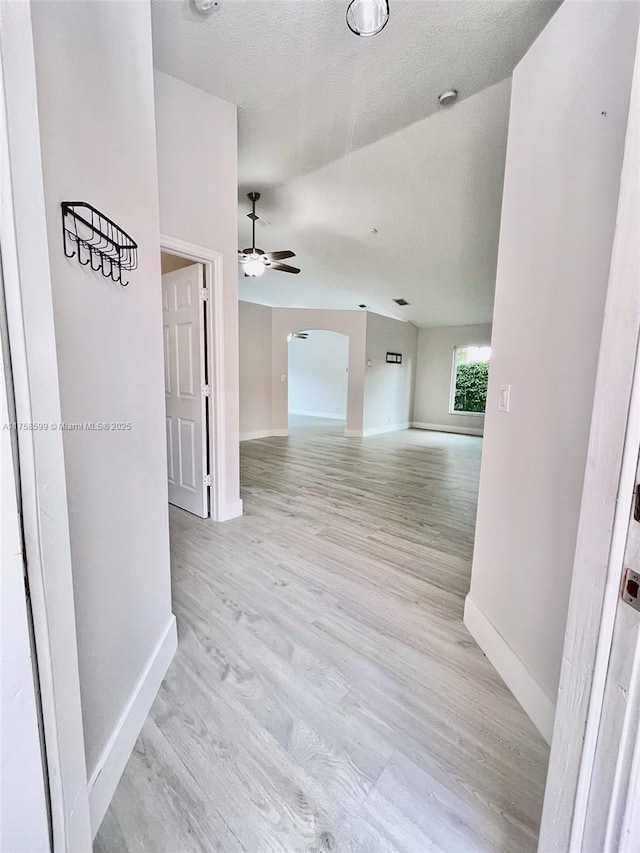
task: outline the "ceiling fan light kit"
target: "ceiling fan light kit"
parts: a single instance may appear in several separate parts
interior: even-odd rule
[[[346,14],[346,23],[351,32],[361,37],[370,37],[379,33],[387,25],[389,18],[389,0],[351,0],[348,6]]]
[[[249,258],[244,265],[244,272],[249,277],[256,277],[261,275],[265,272],[266,267],[258,254],[249,255]]]
[[[289,250],[266,253],[261,248],[256,248],[255,229],[256,222],[259,218],[255,209],[256,203],[260,198],[260,192],[249,192],[248,197],[252,204],[252,211],[246,215],[252,220],[252,246],[239,252],[239,263],[242,265],[245,277],[260,277],[266,269],[272,269],[284,272],[296,274],[300,273],[300,269],[280,262],[285,259],[295,257],[295,253]]]

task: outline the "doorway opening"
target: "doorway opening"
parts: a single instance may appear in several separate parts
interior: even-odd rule
[[[169,503],[206,519],[210,514],[209,487],[209,388],[207,370],[206,300],[203,264],[161,251],[165,398],[165,416],[167,451],[167,470]]]
[[[163,324],[167,457],[167,472],[169,503],[202,518],[225,520],[224,402],[223,387],[220,377],[222,369],[222,335],[218,325],[223,321],[220,306],[222,275],[220,253],[168,237],[161,236],[161,275]]]
[[[349,337],[345,334],[327,330],[314,329],[291,332],[288,336],[288,426],[290,434],[305,428],[322,428],[334,433],[344,434],[346,425],[349,391]]]

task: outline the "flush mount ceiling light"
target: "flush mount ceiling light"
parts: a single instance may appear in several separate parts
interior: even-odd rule
[[[193,0],[193,4],[199,12],[206,13],[219,6],[219,0]]]
[[[370,37],[379,33],[386,25],[389,19],[389,0],[351,0],[346,13],[346,21],[349,28],[353,33],[361,37]]]
[[[458,90],[454,89],[450,89],[443,92],[439,95],[438,99],[440,106],[445,106],[449,105],[453,103],[457,100],[458,94]]]

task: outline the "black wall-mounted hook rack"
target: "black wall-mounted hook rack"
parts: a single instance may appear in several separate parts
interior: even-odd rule
[[[62,219],[63,246],[66,257],[71,258],[77,255],[80,265],[90,265],[92,269],[126,287],[129,282],[122,279],[122,271],[131,271],[137,268],[137,243],[123,230],[93,206],[85,202],[61,202]]]

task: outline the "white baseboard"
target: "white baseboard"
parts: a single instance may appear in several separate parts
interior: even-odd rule
[[[251,440],[263,438],[267,437],[271,437],[273,434],[271,429],[266,430],[259,430],[241,433],[239,439],[241,442]]]
[[[363,430],[363,435],[364,437],[395,431],[405,430],[410,428],[410,423],[389,424],[381,427],[368,428]]]
[[[286,429],[275,429],[271,431],[271,435],[277,437],[287,437],[289,436],[289,432],[288,428]]]
[[[479,436],[483,436],[483,428],[473,428],[461,426],[428,423],[416,422],[412,422],[410,427],[417,429],[460,434]]]
[[[470,593],[465,599],[464,624],[514,696],[547,742],[551,743],[555,713],[555,706],[542,689],[526,666],[513,650],[506,640],[473,601]]]
[[[304,410],[290,410],[289,414],[328,419],[346,420],[346,415],[342,414],[321,412]]]
[[[114,730],[98,761],[97,765],[88,782],[90,815],[92,832],[95,836],[104,817],[137,739],[177,648],[177,634],[175,617],[172,613],[169,623],[152,654]]]
[[[221,507],[217,521],[222,522],[228,521],[243,515],[243,501],[240,499],[227,504],[226,504]]]
[[[363,431],[361,430],[353,430],[345,429],[345,437],[363,437]]]

